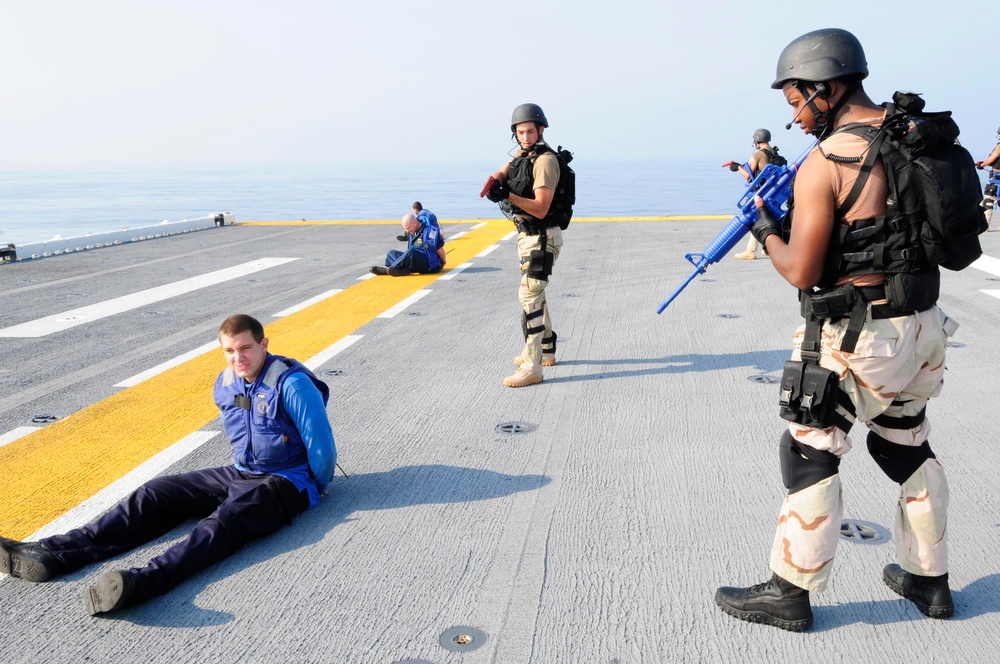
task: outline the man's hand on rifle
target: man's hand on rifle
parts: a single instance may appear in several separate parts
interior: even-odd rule
[[[757,208],[757,212],[758,220],[751,226],[750,231],[760,244],[766,249],[766,240],[768,236],[775,234],[781,236],[781,226],[779,222],[775,220],[770,211],[764,204],[760,196],[754,196],[754,201]]]

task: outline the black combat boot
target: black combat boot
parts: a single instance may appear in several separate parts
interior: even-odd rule
[[[92,616],[122,609],[135,604],[135,579],[130,571],[117,570],[101,575],[95,585],[86,589],[83,594],[85,610]]]
[[[373,266],[369,269],[372,274],[385,276],[389,274],[387,267],[383,266]]]
[[[67,572],[66,568],[52,553],[36,542],[22,542],[0,537],[0,573],[34,582],[43,582]]]
[[[814,622],[809,600],[809,592],[774,574],[769,581],[746,588],[722,587],[717,590],[715,597],[716,604],[726,613],[742,620],[774,626],[788,631],[801,632],[808,630]]]
[[[948,583],[948,574],[937,576],[921,576],[904,571],[898,564],[893,563],[886,566],[883,571],[883,580],[886,585],[899,595],[913,602],[922,613],[932,618],[946,618],[954,615],[954,607]]]

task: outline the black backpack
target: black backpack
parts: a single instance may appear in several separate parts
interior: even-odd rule
[[[564,231],[568,226],[573,214],[573,207],[575,203],[575,173],[569,165],[573,158],[572,153],[559,146],[555,151],[560,169],[560,177],[554,195],[550,210],[560,215],[559,226]]]
[[[778,146],[772,146],[769,148],[764,148],[763,151],[767,153],[769,158],[768,163],[779,167],[787,165],[787,159],[779,154]]]
[[[886,118],[880,127],[849,126],[842,129],[871,140],[872,148],[866,156],[856,183],[840,210],[847,210],[857,198],[877,156],[882,156],[889,191],[887,215],[897,218],[913,217],[919,225],[920,244],[928,264],[954,270],[962,270],[983,255],[978,236],[988,228],[981,202],[980,182],[973,157],[956,141],[960,131],[949,112],[923,112],[924,102],[916,93],[895,92],[892,103],[886,104]]]

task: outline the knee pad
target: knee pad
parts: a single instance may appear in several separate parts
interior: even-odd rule
[[[523,317],[523,323],[526,340],[529,335],[538,334],[544,332],[544,324],[542,318],[544,313],[543,309],[540,308],[531,312],[524,312]]]
[[[930,448],[928,440],[919,446],[900,445],[891,442],[870,430],[867,437],[867,445],[869,453],[886,475],[896,483],[901,484],[906,482],[927,459],[936,458]]]
[[[790,494],[800,491],[838,473],[840,459],[832,453],[814,449],[795,440],[786,429],[779,442],[779,453],[783,483]]]

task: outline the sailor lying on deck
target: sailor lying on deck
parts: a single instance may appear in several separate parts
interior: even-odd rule
[[[329,395],[328,387],[298,361],[269,354],[262,324],[248,315],[240,314],[227,318],[219,329],[219,340],[229,366],[217,378],[213,394],[233,450],[234,464],[150,480],[99,519],[81,528],[35,542],[19,542],[0,537],[0,572],[38,583],[125,552],[164,535],[188,518],[201,518],[189,535],[141,568],[108,572],[84,592],[84,605],[91,616],[142,603],[173,588],[197,572],[233,554],[247,542],[275,532],[301,512],[316,506],[330,483],[336,462],[336,447],[325,406]]]
[[[430,222],[430,216],[420,218],[408,213],[402,219],[402,225],[408,236],[408,246],[406,251],[391,250],[387,253],[384,266],[372,266],[371,271],[375,275],[405,276],[413,272],[424,273],[435,273],[440,271],[446,263],[445,241],[435,216],[434,223]]]

